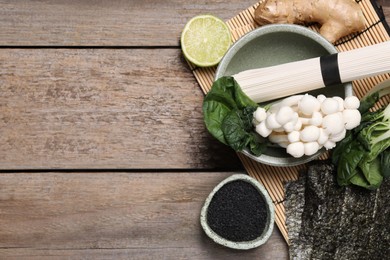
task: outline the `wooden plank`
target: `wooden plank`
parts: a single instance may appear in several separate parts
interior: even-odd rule
[[[387,23],[390,23],[390,1],[388,0],[381,0],[383,1],[379,1],[379,2],[382,6],[384,14],[386,18]]]
[[[251,259],[255,257],[263,259],[287,259],[287,246],[276,227],[270,241],[255,250],[245,251],[228,250],[214,243],[206,236],[200,226],[199,219],[200,211],[206,197],[218,183],[232,174],[225,172],[199,172],[195,173],[181,172],[169,172],[158,174],[145,172],[141,173],[133,172],[81,173],[65,173],[48,172],[44,173],[20,173],[0,174],[0,186],[2,190],[0,197],[0,255],[9,259],[18,259],[22,258],[37,259],[80,257],[88,259],[124,259],[130,257],[136,259]]]
[[[2,29],[0,33],[0,45],[15,46],[35,46],[39,45],[50,46],[152,46],[177,46],[182,28],[189,19],[198,14],[211,13],[227,20],[256,2],[250,0],[225,2],[216,0],[191,2],[182,0],[166,1],[143,1],[139,0],[129,1],[120,0],[108,1],[71,0],[41,1],[22,1],[0,0],[0,24]],[[378,0],[384,7],[385,15],[389,16],[389,5],[388,0]]]
[[[233,150],[217,141],[205,130],[201,108],[204,96],[188,67],[182,59],[180,51],[174,49],[0,49],[0,148],[0,169],[87,169],[133,168],[140,169],[194,168],[198,169],[242,167]]]
[[[195,15],[209,13],[216,15],[226,20],[235,15],[240,11],[253,4],[253,0],[233,1],[228,2],[216,0],[187,1],[181,0],[164,1],[138,0],[126,1],[122,0],[104,1],[92,0],[19,1],[7,0],[0,0],[0,45],[17,46],[34,46],[38,45],[51,46],[140,46],[178,46],[180,34],[186,22]]]

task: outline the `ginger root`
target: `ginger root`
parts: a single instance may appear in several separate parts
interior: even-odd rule
[[[255,11],[254,20],[260,25],[275,23],[288,23],[299,24],[318,23],[321,25],[320,34],[325,38],[332,43],[343,37],[352,33],[360,31],[365,28],[365,20],[360,6],[353,0],[274,0],[262,0]]]

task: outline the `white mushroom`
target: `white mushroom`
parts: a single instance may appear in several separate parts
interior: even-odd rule
[[[345,138],[346,131],[351,129],[359,125],[361,120],[361,115],[358,110],[360,103],[356,96],[349,97],[344,100],[340,97],[327,98],[322,94],[315,97],[306,93],[305,95],[296,95],[286,98],[279,102],[273,104],[268,111],[260,107],[254,112],[253,117],[256,132],[261,136],[269,139],[270,142],[277,144],[282,147],[286,148],[287,153],[297,158],[301,157],[305,155],[309,156],[314,154],[324,146],[327,150],[335,148],[337,142]]]
[[[298,105],[298,103],[302,98],[305,95],[293,95],[283,99],[280,104],[282,106],[288,106],[292,107],[296,105]]]
[[[277,111],[276,116],[276,121],[281,125],[283,125],[292,120],[295,113],[293,109],[289,106],[283,106]]]
[[[309,116],[313,114],[313,112],[319,111],[321,106],[320,102],[313,96],[306,93],[298,103],[298,108],[301,113]]]
[[[332,98],[338,102],[338,112],[342,112],[344,109],[344,99],[340,97],[336,96],[335,96]]]
[[[302,157],[304,154],[304,144],[301,142],[294,142],[296,143],[291,143],[287,146],[286,150],[288,154],[289,154],[296,158]]]
[[[287,122],[287,123],[283,125],[283,128],[286,133],[288,133],[292,131],[293,131],[294,125],[296,125],[291,122]]]
[[[292,143],[300,141],[300,132],[298,131],[294,131],[290,132],[287,136],[289,142]]]
[[[326,96],[322,94],[321,94],[317,96],[317,100],[321,103],[326,99]]]
[[[335,143],[340,141],[345,138],[346,134],[346,130],[344,127],[343,131],[340,132],[340,133],[332,135],[329,136],[329,140],[333,141],[331,142],[335,142]]]
[[[298,120],[303,124],[301,125],[310,125],[310,119],[312,118],[301,117],[300,116]]]
[[[322,125],[324,130],[329,134],[336,134],[341,132],[344,128],[344,121],[342,112],[338,112],[336,113],[330,114],[324,117],[323,120]]]
[[[299,119],[298,119],[294,127],[294,131],[297,131],[301,130],[301,129],[303,125],[302,126],[302,121]]]
[[[297,112],[294,112],[294,113],[291,118],[292,119],[283,125],[284,130],[288,133],[295,130],[294,129],[294,128],[297,122],[299,117]]]
[[[265,121],[264,119],[262,122],[261,122],[257,125],[256,126],[255,131],[260,135],[265,138],[266,137],[267,137],[271,134],[272,130],[267,128]]]
[[[347,109],[358,109],[360,105],[360,103],[359,99],[355,96],[348,96],[350,97],[346,97],[344,101],[344,107]]]
[[[254,113],[254,115],[253,115],[256,121],[260,123],[261,122],[267,118],[267,114],[266,110],[262,107],[258,107]]]
[[[328,140],[329,136],[325,131],[323,128],[319,128],[320,132],[320,133],[319,137],[317,141],[319,144],[320,145],[324,145]]]
[[[360,124],[361,120],[361,116],[360,112],[356,109],[345,109],[343,112],[343,117],[345,125],[346,130],[350,130],[356,127]]]
[[[324,115],[327,115],[332,114],[338,112],[339,108],[339,104],[338,101],[332,98],[326,98],[321,104],[321,110]]]
[[[291,143],[287,142],[279,142],[278,145],[283,148],[287,148],[287,146]]]
[[[272,113],[268,115],[266,120],[265,120],[267,128],[270,129],[276,129],[282,127],[282,125],[277,122],[276,119],[276,114],[274,113]]]
[[[316,126],[320,126],[322,124],[323,116],[321,112],[315,111],[314,113],[313,111],[312,117],[309,121],[310,124]]]
[[[293,131],[294,131],[295,123],[294,123],[291,121],[283,125],[283,127],[285,131],[285,132],[289,133]]]
[[[302,129],[300,133],[300,140],[304,142],[312,142],[317,141],[320,135],[320,131],[318,127],[311,125],[309,125]]]
[[[324,147],[328,150],[333,149],[336,145],[336,143],[330,140],[328,140],[324,145]]]
[[[319,149],[320,148],[318,143],[316,142],[306,142],[308,143],[304,143],[304,154],[308,156],[315,154]]]
[[[275,132],[280,133],[285,132],[285,130],[283,126],[282,127],[274,129],[272,130]]]
[[[297,110],[297,106],[299,101],[304,95],[293,95],[283,99],[272,104],[268,110],[268,112],[273,113],[275,113],[282,107],[288,106],[289,107],[295,111]]]
[[[287,142],[289,141],[286,134],[279,134],[281,133],[272,132],[268,137],[269,141],[273,143],[277,143],[278,144],[283,142]]]

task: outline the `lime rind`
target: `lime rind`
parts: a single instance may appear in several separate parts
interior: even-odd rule
[[[192,18],[186,25],[183,30],[181,37],[181,45],[184,57],[194,64],[200,67],[205,67],[214,66],[218,64],[231,45],[231,33],[226,23],[219,18],[212,15],[200,15]]]

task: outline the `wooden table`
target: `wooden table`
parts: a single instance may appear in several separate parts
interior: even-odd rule
[[[212,13],[226,20],[255,3],[252,1],[157,1],[99,1],[95,0],[13,1],[0,1],[0,210],[0,259],[265,259],[288,259],[288,248],[277,227],[268,243],[256,249],[247,251],[234,251],[219,246],[206,237],[199,224],[199,213],[205,199],[215,185],[232,174],[244,171],[235,153],[212,138],[204,128],[201,110],[203,95],[180,51],[179,38],[184,24],[193,16],[203,13]],[[380,1],[388,20],[390,20],[390,0]]]

